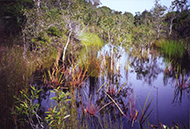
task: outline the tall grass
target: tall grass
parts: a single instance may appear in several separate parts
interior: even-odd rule
[[[166,41],[161,41],[156,44],[156,46],[161,48],[161,52],[167,55],[171,58],[172,57],[177,57],[182,58],[184,53],[185,49],[182,43],[178,42],[179,41],[170,40],[170,41],[168,40]]]
[[[14,100],[13,96],[18,96],[20,95],[20,91],[24,89],[28,89],[30,83],[33,83],[34,79],[34,74],[36,70],[40,71],[41,69],[46,68],[47,68],[53,65],[53,61],[54,61],[53,57],[54,55],[52,50],[52,52],[40,53],[33,51],[27,51],[23,56],[24,51],[23,47],[18,45],[14,45],[11,47],[7,47],[1,46],[0,57],[0,89],[1,87],[0,95],[1,109],[2,109],[0,113],[1,114],[3,119],[0,120],[0,128],[13,128],[9,126],[13,125],[13,121],[15,125],[16,123],[16,118],[14,114],[13,116],[13,120],[10,114],[11,110],[14,108],[14,104],[15,98]]]
[[[32,55],[28,54],[28,58],[26,59],[23,58],[23,48],[19,46],[13,46],[12,48],[4,47],[3,46],[3,51],[1,51],[0,56],[0,85],[1,91],[0,95],[1,109],[2,109],[0,113],[4,119],[2,120],[0,120],[0,125],[3,125],[2,128],[7,128],[10,126],[9,122],[12,121],[10,115],[10,108],[12,108],[14,103],[14,99],[13,97],[14,95],[18,96],[19,95],[19,91],[24,88],[27,88],[28,84],[31,80],[30,78],[33,72],[36,70],[37,66],[37,62],[34,61],[34,57]]]

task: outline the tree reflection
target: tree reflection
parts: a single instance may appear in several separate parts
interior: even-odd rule
[[[139,80],[143,80],[149,84],[150,85],[151,85],[153,81],[157,79],[158,75],[159,74],[164,70],[161,67],[161,63],[157,60],[160,59],[156,56],[159,54],[153,52],[157,52],[156,51],[147,49],[141,49],[143,50],[139,52],[138,49],[134,48],[129,52],[129,53],[131,64],[130,62],[130,67],[134,70],[130,72],[135,72],[136,74],[136,79]],[[150,54],[152,55],[149,55]]]
[[[189,82],[190,76],[190,70],[189,61],[187,53],[185,53],[184,52],[183,57],[179,58],[171,57],[167,55],[164,55],[165,62],[166,66],[165,67],[163,81],[164,81],[164,85],[166,85],[170,83],[174,88],[174,92],[173,103],[177,103],[181,104],[183,99],[182,97],[185,93],[189,98],[190,94],[190,80]]]
[[[179,77],[177,80],[176,78],[176,83],[174,93],[173,103],[180,103],[178,104],[182,103],[182,95],[185,94],[189,97],[190,97],[190,85],[189,81],[190,77],[188,79],[187,76],[183,76]]]

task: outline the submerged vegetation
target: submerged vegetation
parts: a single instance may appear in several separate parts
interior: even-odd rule
[[[122,13],[101,5],[101,1],[97,0],[16,0],[14,1],[0,1],[0,80],[1,92],[0,96],[1,108],[0,112],[2,119],[0,119],[0,128],[82,128],[124,128],[123,122],[129,123],[127,127],[132,128],[159,127],[164,128],[160,122],[158,126],[149,123],[148,118],[153,110],[151,108],[152,98],[149,102],[149,93],[144,103],[142,110],[136,107],[136,98],[135,93],[128,81],[128,77],[126,82],[121,82],[121,71],[125,73],[127,78],[129,72],[136,72],[138,81],[143,79],[149,83],[157,77],[159,73],[164,72],[164,84],[171,78],[176,81],[174,97],[173,102],[181,102],[182,91],[189,93],[189,80],[188,71],[190,70],[188,61],[190,53],[189,42],[190,44],[190,12],[187,0],[174,0],[171,4],[171,9],[166,12],[167,8],[159,3],[159,0],[155,0],[155,6],[149,11],[137,12],[135,16],[129,12]],[[156,59],[158,51],[152,49],[155,47],[164,55],[165,63],[165,70],[157,69]],[[52,100],[47,110],[43,109],[42,102],[48,95]],[[130,53],[126,62],[126,66],[122,66],[122,55],[126,50]],[[153,61],[149,63],[149,54],[152,54]],[[97,80],[101,80],[96,88]],[[101,49],[105,44],[105,50]],[[92,88],[96,93],[91,92]],[[176,128],[181,126],[176,124]],[[156,74],[152,75],[153,71]]]

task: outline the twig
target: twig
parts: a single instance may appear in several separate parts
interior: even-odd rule
[[[124,115],[127,119],[127,117],[124,112],[123,112],[119,106],[111,96],[104,91],[104,92],[113,102],[119,110],[123,116]]]
[[[114,102],[110,102],[108,103],[98,110],[97,112],[99,112],[104,108]]]
[[[97,90],[97,94],[99,92],[102,87],[107,83],[105,81],[103,85],[102,83],[102,86]]]

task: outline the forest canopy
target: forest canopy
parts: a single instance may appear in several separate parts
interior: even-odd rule
[[[0,16],[0,23],[2,24],[1,31],[6,32],[7,35],[12,34],[18,35],[19,34],[23,36],[23,34],[27,35],[27,44],[30,46],[34,44],[32,41],[34,39],[43,39],[44,42],[53,36],[57,34],[49,35],[45,37],[47,30],[51,30],[53,28],[59,33],[59,37],[67,34],[68,29],[67,27],[71,20],[76,28],[76,24],[81,27],[80,30],[85,29],[98,34],[102,39],[119,44],[123,43],[127,44],[148,45],[152,44],[156,39],[163,38],[167,38],[181,40],[187,42],[189,41],[190,25],[190,13],[189,6],[187,0],[174,0],[168,10],[166,6],[162,6],[159,0],[155,0],[155,5],[150,11],[146,10],[141,13],[138,11],[134,17],[131,12],[127,12],[123,13],[118,11],[113,10],[108,7],[104,6],[99,6],[102,2],[98,0],[79,0],[81,1],[73,0],[11,0],[5,1],[1,1]],[[32,29],[33,32],[28,30]]]

